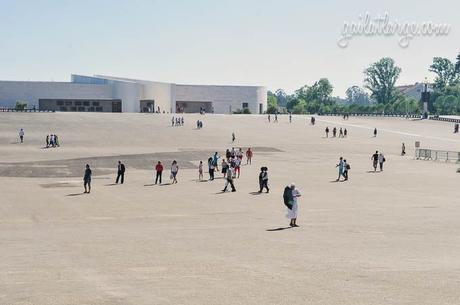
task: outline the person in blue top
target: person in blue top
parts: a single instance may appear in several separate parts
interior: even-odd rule
[[[340,156],[339,163],[335,166],[338,167],[338,177],[336,181],[340,181],[340,179],[343,175],[345,179],[346,177],[344,175],[344,164],[342,156],[341,158]]]

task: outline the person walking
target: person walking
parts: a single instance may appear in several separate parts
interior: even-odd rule
[[[341,157],[339,158],[339,162],[336,166],[336,169],[338,166],[338,178],[336,179],[337,183],[343,175],[344,177],[344,166],[343,157]]]
[[[162,183],[162,175],[163,169],[164,169],[162,164],[161,161],[158,161],[155,167],[156,175],[155,179],[155,183],[156,185],[159,181],[160,186]]]
[[[382,152],[380,152],[379,156],[378,154],[378,159],[380,170],[381,171],[383,171],[383,165],[386,160]]]
[[[216,153],[213,156],[213,162],[215,169],[215,171],[219,171],[218,166],[218,160],[220,157],[218,154],[218,152],[214,152]]]
[[[345,138],[347,137],[348,133],[346,128],[345,127],[343,134]]]
[[[345,179],[343,180],[347,181],[349,176],[348,177],[348,172],[351,168],[350,166],[344,158],[344,168],[343,175]]]
[[[261,170],[261,172],[259,176],[260,182],[259,181],[260,185],[259,193],[263,193],[262,192],[265,187],[267,193],[269,193],[268,182],[268,168],[266,167],[262,167]]]
[[[118,161],[117,172],[116,184],[118,184],[120,177],[121,179],[121,184],[125,183],[124,182],[125,165],[120,161]]]
[[[405,143],[402,143],[401,154],[403,156],[406,154],[405,149]]]
[[[201,160],[198,167],[199,175],[199,181],[203,181],[203,163]]]
[[[54,137],[54,141],[56,146],[59,147],[60,147],[59,139],[57,135],[55,133]]]
[[[214,164],[213,159],[211,156],[208,160],[208,168],[209,176],[209,180],[212,181],[214,180],[214,174],[215,168]]]
[[[240,177],[241,165],[241,159],[237,156],[234,160],[235,164],[234,168],[235,172],[235,177],[236,175],[238,179]]]
[[[376,172],[378,163],[379,155],[377,150],[372,156],[371,159],[373,160],[373,164],[374,172]]]
[[[339,134],[339,138],[343,138],[344,137],[343,133],[343,129],[341,128],[340,127]]]
[[[334,127],[332,133],[333,133],[333,137],[335,138],[337,134],[337,129],[338,128]]]
[[[329,127],[326,127],[325,131],[326,135],[327,139],[328,137],[329,131]]]
[[[297,223],[296,222],[298,215],[298,198],[302,196],[300,192],[296,187],[294,183],[292,183],[290,187],[291,191],[291,198],[293,199],[290,199],[292,204],[290,210],[288,206],[288,209],[287,218],[290,219],[290,226],[293,227],[298,227]]]
[[[375,128],[373,133],[375,138],[376,136],[377,138],[377,128]]]
[[[231,188],[232,188],[232,192],[235,192],[236,190],[236,189],[233,182],[233,178],[234,174],[233,169],[231,166],[227,171],[226,176],[226,181],[225,186],[223,190],[223,192],[226,192],[227,190],[228,185],[230,184]]]
[[[89,164],[86,164],[85,169],[84,178],[83,176],[84,185],[84,189],[85,189],[84,193],[88,193],[89,194],[91,190],[91,184],[92,172]]]
[[[236,137],[234,132],[232,132],[232,143],[235,141]]]
[[[47,135],[46,138],[46,148],[48,148],[50,144],[49,141],[49,135]]]
[[[223,158],[221,165],[221,172],[223,175],[224,178],[225,176],[229,166],[226,160],[224,159]]]
[[[289,122],[292,123],[292,114],[290,111],[289,116]]]
[[[20,143],[23,143],[24,139],[24,137],[25,133],[23,128],[21,128],[19,132]]]
[[[271,120],[271,117],[269,113],[268,115],[268,120],[269,124]]]
[[[277,123],[278,123],[278,117],[277,113],[275,113],[275,117],[274,122]]]
[[[176,160],[174,160],[171,165],[171,172],[170,179],[172,179],[172,184],[177,183],[177,176],[179,168],[179,167]]]
[[[245,164],[251,164],[253,155],[253,153],[251,149],[252,148],[248,148],[246,152],[247,163]]]

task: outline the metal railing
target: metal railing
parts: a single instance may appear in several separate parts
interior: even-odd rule
[[[460,119],[454,118],[450,118],[435,116],[430,116],[429,119],[431,120],[435,120],[447,122],[456,123],[460,123]]]
[[[427,160],[440,161],[444,161],[446,162],[451,161],[459,163],[460,161],[460,152],[446,151],[439,150],[425,149],[418,148],[415,152],[415,156],[417,160]]]
[[[6,108],[0,108],[0,112],[56,112],[53,110],[42,110],[31,108],[33,109],[24,109]]]

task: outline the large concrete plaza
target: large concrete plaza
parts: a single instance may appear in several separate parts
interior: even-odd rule
[[[392,304],[460,304],[460,213],[458,164],[414,160],[414,142],[421,141],[421,147],[460,151],[460,136],[452,134],[452,123],[391,118],[355,118],[317,117],[317,124],[311,127],[307,116],[294,116],[291,125],[286,116],[279,116],[279,123],[268,123],[265,115],[186,115],[184,127],[170,127],[172,115],[71,113],[0,113],[0,305],[55,305],[248,304]],[[236,180],[237,193],[221,193],[225,181],[198,182],[197,164],[215,150],[221,154],[230,147],[254,147],[253,164],[242,167],[241,178]],[[289,222],[282,200],[283,187],[294,181],[303,195],[300,199],[299,228],[284,229]],[[160,159],[168,170],[172,158],[179,161],[178,185],[153,186],[153,164]],[[335,183],[337,172],[335,166],[341,155],[351,164],[350,181]],[[93,193],[83,195],[82,178],[86,161],[93,165]],[[258,171],[261,166],[268,166],[271,191],[258,195]],[[372,173],[371,154],[376,150],[383,151],[387,161],[383,172]],[[324,137],[325,126],[347,127],[349,134],[346,139]],[[126,165],[125,185],[114,185],[116,163],[120,158]],[[59,134],[61,148],[44,149],[45,135]],[[22,127],[25,131],[25,144],[18,144],[17,132]],[[407,156],[400,156],[401,142],[406,142]],[[197,118],[204,122],[203,130],[194,129]],[[377,138],[371,136],[375,126],[380,131]],[[165,171],[163,182],[169,182],[169,172]],[[231,132],[236,134],[235,144],[231,143]]]

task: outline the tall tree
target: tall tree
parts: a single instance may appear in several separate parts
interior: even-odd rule
[[[458,75],[460,75],[460,53],[459,53],[456,58],[456,61],[455,70]]]
[[[286,107],[288,101],[288,97],[284,90],[283,89],[279,89],[275,91],[274,95],[276,96],[277,100],[279,106]]]
[[[346,91],[346,95],[347,97],[346,102],[349,104],[368,105],[372,103],[372,101],[369,96],[368,93],[358,86],[350,86]]]
[[[457,83],[459,79],[459,74],[456,69],[456,65],[453,64],[449,59],[445,58],[437,57],[433,57],[433,63],[429,66],[429,71],[434,73],[437,75],[434,84],[435,89],[442,90],[449,86],[453,85]],[[459,63],[457,61],[457,66]]]
[[[371,95],[377,102],[382,104],[391,103],[395,97],[395,84],[401,73],[401,68],[397,67],[393,59],[387,57],[381,59],[377,62],[374,63],[364,71],[365,77],[364,83],[366,88],[370,90],[372,94]]]
[[[267,113],[277,113],[278,109],[278,104],[276,96],[270,91],[268,91],[267,94]]]

